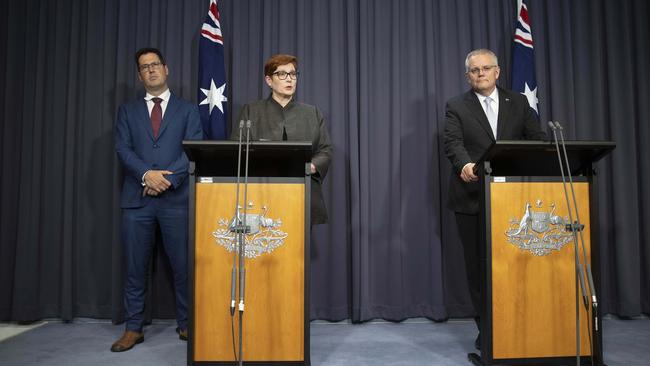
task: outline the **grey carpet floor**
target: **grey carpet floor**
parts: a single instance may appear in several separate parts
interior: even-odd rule
[[[346,322],[334,323],[318,321],[311,324],[311,351],[312,365],[441,365],[469,365],[465,354],[472,351],[473,340],[476,334],[473,321],[453,320],[443,323],[435,323],[420,318],[399,323],[375,322],[354,325]],[[98,365],[186,365],[186,343],[179,340],[174,330],[176,325],[171,321],[157,321],[145,329],[145,342],[125,353],[113,353],[109,351],[110,344],[121,335],[123,328],[104,321],[79,320],[72,323],[51,322],[0,342],[0,365],[22,366],[41,365],[55,366]],[[609,365],[650,365],[650,319],[624,320],[608,318],[603,321],[605,361]]]

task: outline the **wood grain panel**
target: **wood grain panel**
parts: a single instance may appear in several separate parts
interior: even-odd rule
[[[494,359],[507,358],[528,358],[574,356],[576,351],[575,318],[575,265],[574,244],[573,239],[561,249],[544,256],[536,256],[510,243],[506,235],[511,219],[518,221],[523,217],[527,202],[531,204],[531,211],[550,211],[550,204],[556,204],[555,215],[569,217],[562,183],[514,183],[491,183],[491,234],[492,245],[493,355]],[[580,219],[585,226],[584,237],[590,262],[589,183],[574,183],[579,209]],[[581,305],[581,355],[590,355],[588,336],[588,315]],[[539,200],[543,201],[540,208],[535,203]]]
[[[251,213],[260,213],[263,205],[269,207],[266,217],[283,220],[280,229],[288,234],[285,244],[274,251],[246,261],[246,274],[243,353],[245,361],[292,361],[304,359],[304,336],[304,184],[274,184],[249,184],[247,201],[255,203]],[[196,187],[195,295],[194,361],[234,361],[233,340],[231,330],[231,320],[238,324],[238,314],[232,320],[229,312],[231,273],[234,255],[216,243],[213,233],[219,226],[218,221],[222,218],[228,221],[233,217],[235,204],[235,183],[198,183]],[[238,344],[238,334],[236,330],[234,344]]]

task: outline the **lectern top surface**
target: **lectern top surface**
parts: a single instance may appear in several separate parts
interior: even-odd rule
[[[277,177],[305,177],[305,164],[311,162],[312,150],[312,144],[308,141],[252,141],[247,149],[245,143],[240,147],[238,141],[215,141],[205,140],[203,141],[183,141],[183,147],[189,160],[195,164],[196,174],[200,175],[218,177],[228,177],[237,176],[238,171],[243,172],[246,166],[246,159],[248,159],[248,176]]]
[[[489,161],[494,174],[501,175],[560,175],[556,144],[552,141],[538,141],[520,140],[516,141],[500,140],[494,143],[479,160],[479,165]],[[616,144],[611,141],[566,141],[565,146],[572,173],[577,175],[608,154],[615,148]]]

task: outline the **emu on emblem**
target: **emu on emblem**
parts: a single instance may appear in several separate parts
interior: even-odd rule
[[[283,222],[279,219],[274,220],[270,218],[266,217],[268,210],[267,206],[262,206],[262,212],[257,214],[251,213],[253,205],[250,201],[248,211],[246,217],[247,234],[245,236],[245,242],[244,257],[252,259],[266,253],[270,253],[275,249],[283,245],[288,234],[280,229]],[[243,222],[243,215],[240,211],[242,207],[238,207],[237,216],[229,220],[222,218],[218,220],[219,227],[212,234],[215,238],[216,244],[220,245],[230,252],[239,252],[237,241],[238,234],[236,228],[238,222]]]
[[[556,208],[554,203],[550,205],[550,211],[531,211],[532,205],[527,202],[524,209],[524,213],[521,219],[512,218],[510,221],[510,227],[505,233],[510,243],[537,256],[544,256],[550,254],[552,250],[559,250],[565,245],[571,241],[573,237],[571,233],[566,231],[566,224],[570,220],[554,214]],[[542,209],[542,201],[538,199],[535,203],[538,209]]]

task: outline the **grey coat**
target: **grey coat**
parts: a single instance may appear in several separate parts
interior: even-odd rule
[[[283,141],[286,133],[287,141],[312,141],[312,162],[316,168],[316,173],[311,175],[311,225],[326,223],[329,219],[322,192],[322,182],[327,174],[331,159],[332,148],[328,131],[322,113],[314,106],[297,102],[293,100],[287,104],[284,108],[270,96],[266,99],[252,102],[244,106],[238,119],[234,121],[232,131],[238,131],[239,120],[251,120],[251,140]],[[233,132],[230,139],[239,139]]]

